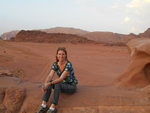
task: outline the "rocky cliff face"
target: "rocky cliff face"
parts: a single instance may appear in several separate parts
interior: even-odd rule
[[[25,42],[31,42],[46,43],[96,43],[95,41],[89,40],[86,38],[79,36],[71,34],[57,33],[48,33],[40,31],[25,31],[23,30],[21,31],[16,35],[17,36],[11,39],[12,41]]]

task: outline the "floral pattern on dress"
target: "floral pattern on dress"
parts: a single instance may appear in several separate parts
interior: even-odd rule
[[[58,63],[56,62],[54,62],[51,69],[57,72],[58,77],[60,77],[63,72],[65,71],[69,71],[69,73],[66,77],[62,82],[65,83],[69,84],[74,85],[78,84],[78,81],[75,77],[75,76],[72,64],[70,64],[72,63],[68,61],[66,65],[65,66],[64,70],[61,72],[59,69]]]

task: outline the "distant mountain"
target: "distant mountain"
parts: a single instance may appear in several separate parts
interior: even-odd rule
[[[40,29],[40,30],[45,32],[48,33],[61,33],[70,34],[79,35],[83,35],[87,33],[89,33],[89,32],[84,30],[78,29],[67,27],[54,27],[56,28],[44,29]]]
[[[19,32],[16,36],[16,37],[10,39],[10,41],[25,42],[30,42],[45,43],[75,43],[73,44],[80,43],[94,43],[94,44],[98,42],[93,41],[83,37],[76,35],[71,34],[59,33],[48,33],[41,31],[25,31],[23,30]]]
[[[133,34],[133,33],[128,34],[130,35],[122,35],[121,38],[118,43],[126,43],[131,40],[135,38],[141,38],[141,36]]]
[[[20,30],[15,30],[13,31],[7,32],[2,34],[1,37],[3,40],[8,40],[12,37],[15,37],[16,35],[19,31]]]
[[[140,33],[139,36],[142,37],[150,38],[150,28],[148,28],[144,33]]]
[[[89,32],[84,30],[72,28],[66,27],[54,27],[56,28],[45,29],[41,29],[39,30],[47,33],[59,33],[70,34],[77,35],[81,37],[87,38],[87,39],[95,41],[99,43],[103,43],[107,44],[105,43],[112,45],[112,44],[115,45],[115,44],[120,45],[124,45],[129,41],[132,39],[136,38],[140,38],[145,37],[150,38],[150,28],[149,28],[143,33],[138,34],[138,35],[131,33],[129,35],[125,35],[111,32]],[[3,40],[4,39],[8,39],[7,40],[11,38],[11,37],[15,37],[16,35],[19,31],[13,31],[5,33],[1,36]],[[33,30],[36,31],[40,31],[38,30]]]
[[[47,33],[62,33],[69,34],[80,35],[78,36],[83,35],[89,32],[84,30],[78,29],[67,27],[56,27],[54,28],[46,29],[42,29],[32,30],[35,31],[40,31],[38,30],[43,31]],[[1,35],[2,39],[4,40],[8,40],[12,37],[15,37],[16,35],[19,31],[20,30],[15,30],[17,31],[13,31],[7,32]]]
[[[102,43],[116,43],[120,40],[122,35],[120,34],[109,32],[92,32],[82,35],[84,37],[88,38],[88,39],[96,41]]]

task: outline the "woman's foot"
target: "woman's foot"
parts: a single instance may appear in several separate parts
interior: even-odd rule
[[[47,112],[48,108],[49,109],[47,105],[45,108],[41,106],[40,106],[37,111],[36,113],[43,113]]]
[[[48,109],[47,113],[57,113],[57,109],[56,108],[52,111],[51,109]]]

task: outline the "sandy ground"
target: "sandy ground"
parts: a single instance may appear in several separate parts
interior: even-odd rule
[[[61,47],[62,46],[67,48],[68,54],[68,59],[72,62],[74,69],[76,78],[78,79],[79,83],[79,85],[102,85],[110,83],[119,75],[125,70],[127,66],[129,61],[128,56],[128,52],[126,47],[122,47],[114,46],[111,47],[105,46],[98,44],[92,45],[94,44],[57,44],[41,43],[19,42],[12,42],[0,41],[0,69],[6,69],[11,70],[15,73],[21,78],[25,80],[44,82],[51,68],[51,65],[55,62],[55,58],[57,47]]]

